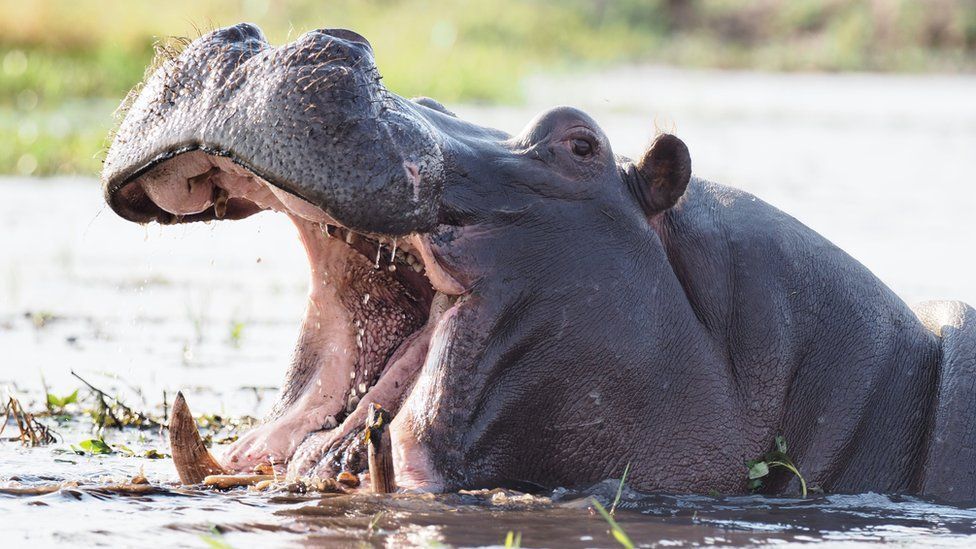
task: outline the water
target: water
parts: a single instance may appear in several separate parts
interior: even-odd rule
[[[521,532],[524,547],[613,547],[605,521],[590,509],[590,496],[611,502],[618,484],[610,480],[578,494],[561,490],[534,496],[498,491],[430,496],[400,495],[306,495],[251,493],[241,489],[226,493],[176,488],[169,461],[118,457],[53,454],[48,450],[21,450],[3,446],[4,471],[22,471],[22,482],[37,485],[68,478],[93,485],[125,479],[140,472],[163,485],[163,492],[149,496],[116,496],[83,486],[41,496],[0,496],[0,514],[4,539],[40,546],[68,543],[75,545],[145,546],[146,542],[178,546],[204,546],[204,538],[218,539],[235,547],[315,545],[368,546],[500,546],[509,531]],[[912,498],[874,494],[818,496],[807,500],[753,496],[727,497],[646,495],[625,491],[615,518],[635,543],[657,547],[798,544],[815,541],[842,544],[883,541],[943,546],[967,546],[976,542],[976,509],[954,507]],[[150,446],[131,431],[114,440],[126,439],[134,451]],[[86,436],[82,431],[63,430],[67,436]]]
[[[515,132],[545,106],[564,102],[584,107],[603,125],[617,152],[636,156],[657,125],[674,129],[689,145],[697,174],[751,191],[809,224],[869,267],[908,301],[953,297],[976,304],[976,254],[971,253],[976,230],[970,213],[976,202],[976,77],[935,77],[771,75],[643,68],[528,80],[529,106],[513,108],[459,107],[464,117]],[[96,182],[86,179],[2,180],[0,193],[0,385],[34,409],[42,408],[42,382],[62,396],[81,386],[70,370],[139,409],[161,413],[163,398],[183,389],[195,413],[261,416],[270,405],[297,335],[306,289],[306,259],[287,220],[267,213],[239,222],[169,228],[141,227],[123,222],[103,206]],[[548,494],[524,501],[493,495],[450,495],[433,498],[348,496],[332,497],[178,491],[171,461],[132,457],[74,455],[68,447],[92,436],[88,423],[75,421],[57,426],[62,441],[48,448],[25,449],[14,443],[0,442],[0,487],[18,480],[31,486],[73,480],[89,485],[124,480],[140,472],[169,492],[147,496],[117,496],[77,487],[42,496],[0,496],[0,536],[13,544],[143,545],[147,544],[201,546],[215,525],[232,546],[271,545],[499,545],[509,530],[522,531],[524,546],[612,546],[606,527],[581,494]],[[658,546],[891,542],[964,546],[976,542],[976,510],[887,495],[830,495],[809,500],[627,495],[617,518],[635,541]],[[158,431],[106,432],[106,441],[136,450],[168,450]],[[615,484],[595,487],[597,494],[611,498]]]
[[[421,546],[499,546],[509,531],[521,532],[524,547],[613,547],[605,521],[590,509],[590,496],[611,502],[619,484],[609,480],[584,492],[559,491],[532,496],[498,490],[433,496],[397,495],[307,495],[252,493],[242,489],[224,493],[175,487],[170,461],[106,456],[84,456],[40,450],[23,450],[6,443],[1,451],[5,477],[18,470],[18,480],[34,486],[62,480],[76,480],[84,484],[42,496],[0,496],[0,518],[4,539],[39,546],[67,543],[74,545],[144,546],[148,540],[165,545],[204,546],[203,537],[218,538],[234,547],[314,545]],[[966,546],[976,542],[976,509],[954,507],[913,498],[873,494],[820,496],[805,500],[788,498],[643,495],[625,489],[616,520],[634,541],[647,546],[744,545],[820,542],[853,543],[883,541],[945,546]],[[122,496],[101,492],[93,486],[124,480],[140,472],[162,485],[161,493],[148,496]],[[131,430],[111,438],[114,443],[126,442],[135,452],[155,445],[155,434]],[[61,429],[65,437],[87,437],[80,423]]]

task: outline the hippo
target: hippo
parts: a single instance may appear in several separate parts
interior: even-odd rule
[[[372,405],[389,412],[394,479],[400,491],[438,492],[493,487],[536,491],[585,486],[619,476],[629,464],[629,486],[648,492],[738,494],[750,490],[746,464],[788,441],[788,455],[809,484],[832,493],[908,493],[956,501],[976,500],[976,311],[960,302],[927,302],[912,309],[857,261],[800,222],[750,194],[693,176],[690,151],[678,137],[661,132],[637,159],[617,155],[595,119],[565,105],[542,112],[517,135],[467,122],[431,98],[404,99],[383,86],[369,41],[349,29],[317,29],[284,46],[272,47],[255,25],[241,24],[205,34],[162,62],[130,98],[104,163],[101,189],[114,212],[131,222],[168,224],[240,219],[269,209],[291,218],[309,261],[310,291],[298,343],[275,404],[263,422],[218,457],[177,444],[172,450],[181,474],[194,467],[240,473],[269,462],[290,477],[325,477],[366,471],[361,428]],[[798,478],[783,471],[769,475],[761,493],[798,493]]]

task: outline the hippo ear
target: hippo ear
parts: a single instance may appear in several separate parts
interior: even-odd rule
[[[640,160],[635,163],[633,176],[628,178],[631,189],[649,218],[673,206],[685,191],[690,179],[691,171],[691,160],[687,145],[672,134],[660,134],[654,140]]]

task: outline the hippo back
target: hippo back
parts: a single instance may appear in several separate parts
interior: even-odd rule
[[[777,433],[786,437],[793,458],[811,482],[833,492],[854,492],[868,489],[898,492],[917,490],[931,411],[932,392],[939,353],[938,343],[903,301],[857,261],[794,218],[747,193],[694,178],[683,200],[659,222],[669,259],[698,318],[726,352],[730,371],[735,381],[740,409],[748,426],[742,437],[751,437],[757,447],[771,449]],[[784,475],[778,484],[781,490],[789,479]]]

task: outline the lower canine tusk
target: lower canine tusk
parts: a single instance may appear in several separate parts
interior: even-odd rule
[[[174,402],[169,424],[169,434],[172,457],[179,476],[182,483],[187,485],[203,483],[204,478],[211,475],[223,475],[227,472],[213,457],[205,446],[183,396],[180,391]]]
[[[372,493],[391,493],[397,490],[393,466],[392,445],[389,426],[392,416],[378,405],[370,404],[366,424],[366,436],[368,463]]]

